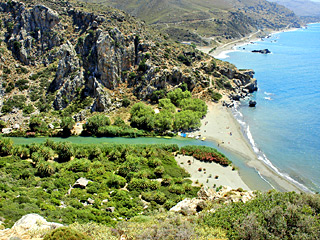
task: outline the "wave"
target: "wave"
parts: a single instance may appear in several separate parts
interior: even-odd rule
[[[273,93],[269,93],[265,91],[264,94],[269,96],[274,95]]]
[[[269,100],[269,101],[274,100],[270,97],[264,97],[264,99]]]
[[[255,142],[250,130],[250,126],[245,122],[243,118],[243,114],[239,111],[239,104],[238,104],[233,107],[232,111],[235,118],[237,120],[241,127],[242,131],[249,142],[254,152],[257,156],[257,158],[270,168],[277,174],[282,177],[286,179],[304,191],[308,192],[312,192],[311,190],[301,183],[292,178],[289,174],[281,172],[277,167],[275,167],[265,154],[258,146]],[[263,177],[262,176],[258,170],[256,169],[261,178],[265,181],[273,188],[272,184]]]

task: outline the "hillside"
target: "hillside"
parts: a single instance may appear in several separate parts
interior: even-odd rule
[[[319,17],[320,15],[320,3],[318,2],[313,1],[309,0],[270,0],[271,2],[275,2],[284,6],[293,11],[296,15],[306,17]]]
[[[1,24],[0,33],[1,39],[0,44],[1,56],[0,61],[2,106],[1,110],[2,114],[1,120],[5,122],[6,127],[13,127],[16,123],[20,129],[26,129],[31,115],[40,116],[48,123],[58,127],[61,117],[73,117],[78,121],[84,121],[91,112],[101,112],[114,113],[119,111],[124,113],[124,119],[128,120],[130,111],[126,108],[141,100],[149,100],[158,102],[159,98],[163,98],[171,91],[177,88],[190,91],[193,97],[205,99],[211,99],[214,92],[242,94],[242,87],[252,92],[256,87],[256,83],[252,78],[252,71],[238,71],[234,66],[217,60],[196,50],[193,46],[180,44],[170,40],[168,36],[150,28],[143,23],[118,10],[93,4],[83,4],[46,0],[37,5],[37,1],[8,1],[0,0],[0,14]]]
[[[203,0],[199,1],[193,0],[169,0],[163,1],[151,0],[135,1],[122,0],[118,1],[108,0],[89,0],[105,5],[109,5],[123,10],[142,19],[147,23],[169,34],[173,39],[181,41],[191,41],[197,44],[204,45],[204,44],[219,45],[219,43],[242,37],[250,33],[260,30],[277,30],[288,27],[299,27],[299,20],[291,11],[280,5],[263,0],[252,0],[248,1],[240,0],[227,0],[211,1]]]

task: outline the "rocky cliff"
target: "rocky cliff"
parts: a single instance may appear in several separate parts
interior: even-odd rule
[[[127,14],[118,10],[94,5],[74,5],[64,2],[42,1],[42,5],[33,4],[28,1],[8,1],[0,0],[1,35],[3,40],[2,47],[6,58],[3,65],[10,74],[6,74],[1,80],[6,89],[4,98],[7,102],[15,95],[20,94],[26,96],[26,104],[32,105],[42,112],[51,106],[58,111],[72,105],[79,104],[87,98],[93,99],[86,107],[94,111],[111,111],[121,106],[122,98],[133,94],[136,98],[145,100],[149,99],[153,92],[159,90],[166,92],[186,83],[188,88],[195,96],[205,98],[208,94],[208,89],[214,89],[218,91],[227,87],[229,92],[245,89],[254,91],[256,84],[252,78],[251,73],[238,71],[235,67],[217,60],[196,50],[193,46],[180,44],[169,40],[167,36],[148,27]],[[26,87],[20,87],[19,77],[28,82]]]

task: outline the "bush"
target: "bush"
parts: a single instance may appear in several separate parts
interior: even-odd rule
[[[220,164],[224,166],[227,166],[231,164],[232,162],[221,153],[216,150],[216,149],[205,146],[194,146],[188,145],[186,146],[185,146],[180,149],[180,153],[184,155],[192,156],[197,159],[202,161],[215,162]]]
[[[319,215],[319,204],[320,200],[319,195],[302,194],[291,192],[281,193],[274,190],[266,193],[260,194],[254,199],[246,203],[240,202],[228,205],[222,205],[215,210],[214,214],[210,213],[205,213],[199,218],[200,222],[212,227],[219,227],[226,230],[228,239],[317,239],[320,233]]]
[[[109,126],[111,123],[110,119],[105,115],[103,114],[99,114],[92,117],[87,120],[86,124],[84,124],[84,129],[90,132],[94,135],[96,135],[98,132],[99,127]]]
[[[12,150],[13,150],[13,141],[9,138],[0,138],[0,156],[5,156],[10,155]]]
[[[30,119],[29,123],[29,127],[32,132],[42,133],[41,134],[47,133],[48,129],[49,131],[47,124],[43,121],[41,117],[33,116]]]
[[[55,149],[59,156],[59,160],[60,162],[64,162],[69,161],[74,154],[74,150],[73,145],[69,142],[61,142],[56,145],[56,149]]]
[[[134,127],[135,127],[139,129],[150,130],[152,130],[154,126],[154,111],[151,107],[146,105],[142,103],[138,103],[134,104],[130,111],[131,117],[130,116],[131,126]]]
[[[72,131],[74,124],[75,126],[75,120],[71,117],[65,117],[61,119],[60,127],[64,130],[63,131],[64,136],[68,136],[71,135],[71,129]]]
[[[92,240],[87,236],[74,229],[72,229],[68,227],[61,227],[56,229],[50,233],[45,235],[44,238],[44,240]]]
[[[122,104],[123,107],[128,107],[130,105],[131,101],[126,97],[124,99],[123,97]]]
[[[181,88],[176,88],[175,90],[171,91],[167,94],[167,96],[175,106],[180,106],[180,101],[183,99],[187,98],[191,98],[191,93],[189,91],[185,91],[183,92]]]

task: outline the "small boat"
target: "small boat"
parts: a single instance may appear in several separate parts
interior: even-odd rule
[[[197,141],[200,137],[201,136],[196,136],[195,138]]]
[[[204,137],[200,140],[202,141],[206,140],[206,137]]]

